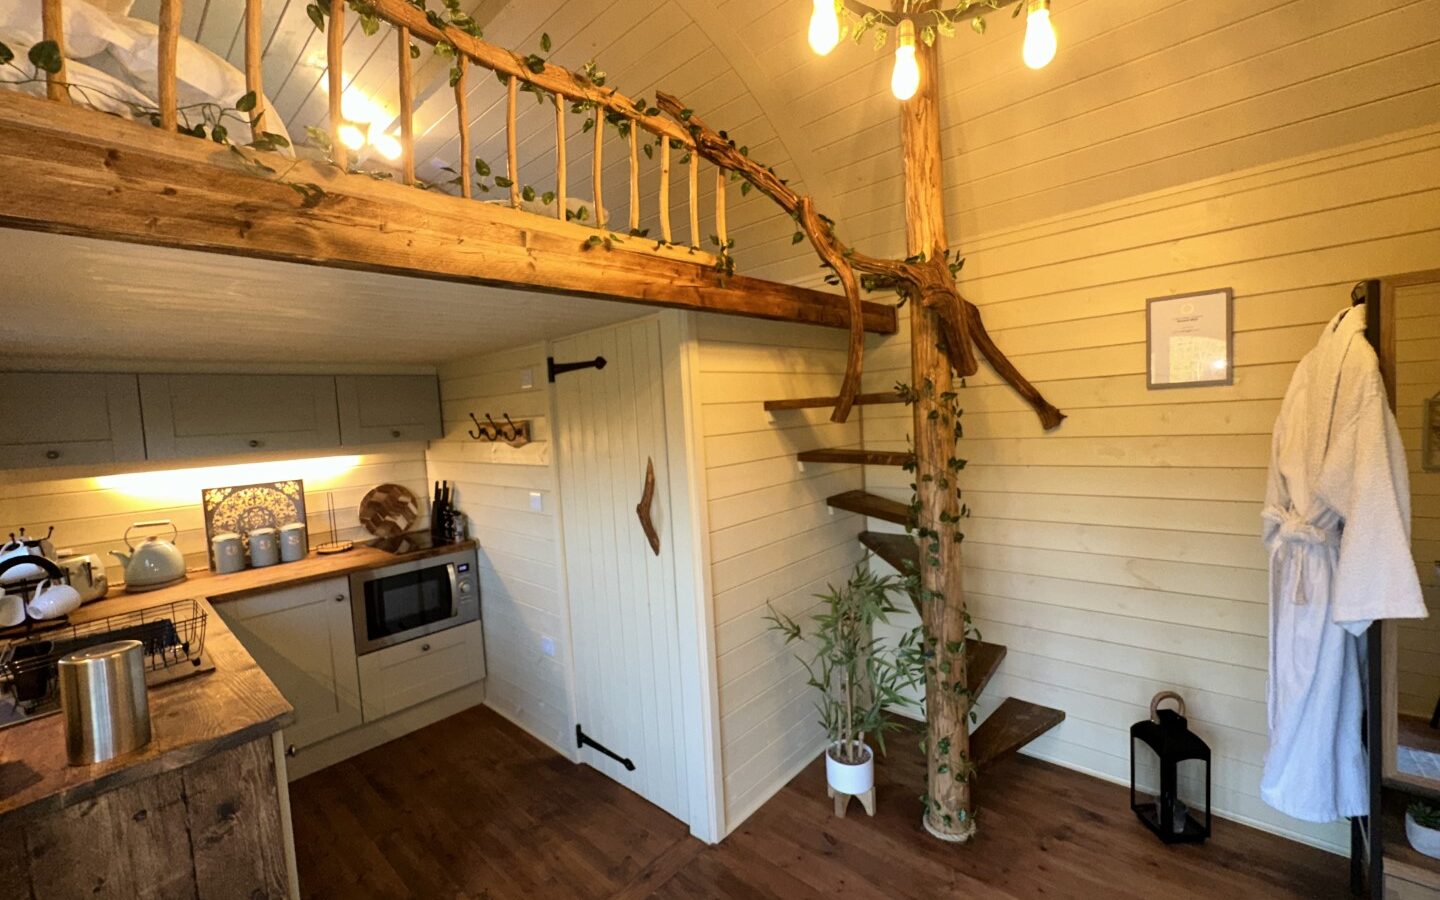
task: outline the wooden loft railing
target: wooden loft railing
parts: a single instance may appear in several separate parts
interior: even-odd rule
[[[331,167],[304,159],[278,161],[265,151],[230,152],[176,132],[183,114],[177,104],[177,53],[183,0],[160,0],[157,72],[159,129],[100,115],[69,102],[61,23],[63,0],[31,0],[42,4],[44,39],[57,42],[63,65],[46,76],[48,101],[0,91],[0,225],[444,279],[469,281],[849,328],[854,345],[863,331],[894,332],[894,307],[732,274],[727,248],[726,184],[733,171],[716,163],[715,218],[719,256],[700,251],[700,169],[703,157],[685,126],[584,75],[491,45],[407,0],[365,0],[352,8],[333,0],[326,29]],[[350,159],[341,139],[345,16],[358,10],[395,28],[400,96],[400,181],[415,185],[414,91],[410,42],[451,47],[455,56],[454,91],[460,133],[459,198],[348,174]],[[508,207],[473,202],[466,88],[476,66],[505,79]],[[517,95],[522,89],[553,97],[556,110],[556,218],[521,210],[520,163],[516,151]],[[595,116],[593,170],[594,229],[567,220],[566,106],[591,108]],[[601,190],[606,118],[628,122],[629,186],[628,230],[609,234]],[[243,75],[256,104],[249,114],[254,134],[262,134],[275,111],[263,108],[261,0],[245,0]],[[659,149],[659,240],[621,240],[641,226],[641,133]],[[673,247],[670,194],[673,149],[688,156],[688,246]],[[284,168],[284,178],[256,179],[236,154]],[[35,146],[37,130],[68,149],[60,155]],[[225,174],[181,172],[186,166],[226,170]],[[382,226],[406,221],[415,223],[407,234]],[[578,256],[601,243],[606,252]]]

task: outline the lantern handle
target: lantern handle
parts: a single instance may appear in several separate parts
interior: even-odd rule
[[[1158,713],[1160,704],[1166,700],[1174,700],[1178,705],[1178,713],[1182,718],[1185,717],[1186,711],[1185,702],[1179,694],[1173,691],[1163,691],[1156,694],[1153,698],[1150,705],[1150,718],[1152,722],[1159,723]]]

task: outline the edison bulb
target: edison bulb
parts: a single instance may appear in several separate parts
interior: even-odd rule
[[[1029,0],[1026,29],[1022,54],[1025,64],[1032,69],[1040,69],[1047,65],[1054,58],[1057,48],[1057,39],[1050,17],[1050,0]]]
[[[896,98],[905,101],[914,96],[920,84],[920,71],[916,55],[914,24],[907,19],[901,21],[891,84],[892,92]]]
[[[390,161],[398,160],[403,152],[402,144],[392,135],[382,133],[372,141],[374,147],[381,156]]]
[[[359,126],[350,122],[343,122],[338,129],[338,138],[343,145],[353,151],[359,150],[366,142],[366,134]]]
[[[808,35],[809,44],[817,54],[824,56],[833,50],[840,40],[840,24],[833,0],[814,0]]]

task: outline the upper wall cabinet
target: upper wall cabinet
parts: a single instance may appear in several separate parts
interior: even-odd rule
[[[437,377],[432,375],[402,376],[336,376],[335,381],[339,409],[341,442],[344,447],[398,441],[430,440],[440,438],[443,434]]]
[[[334,377],[322,376],[216,374],[212,375],[147,375],[139,375],[147,455],[151,460],[223,455],[239,453],[313,449],[339,446],[340,440]]]
[[[69,373],[0,373],[0,468],[13,468],[139,461],[146,457],[136,375]]]

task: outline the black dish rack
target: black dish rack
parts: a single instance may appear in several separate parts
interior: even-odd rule
[[[201,667],[208,614],[197,600],[189,599],[49,630],[37,635],[14,641],[0,651],[0,677],[9,682],[9,691],[18,707],[31,710],[45,706],[54,700],[57,661],[67,653],[108,642],[131,639],[143,643],[146,672],[156,672],[174,667]]]

